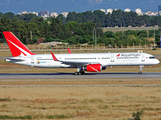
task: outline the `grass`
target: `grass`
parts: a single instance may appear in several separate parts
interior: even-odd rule
[[[132,86],[116,86],[111,84],[107,86],[101,85],[103,86],[66,86],[58,87],[60,86],[48,87],[38,87],[34,86],[30,87],[0,87],[1,94],[0,95],[1,98],[5,98],[5,96],[10,96],[10,101],[0,102],[0,106],[5,104],[7,105],[4,109],[0,109],[0,113],[1,117],[8,116],[12,118],[17,119],[19,116],[24,117],[30,115],[34,119],[65,119],[69,118],[86,120],[87,119],[105,119],[120,120],[132,118],[132,113],[144,109],[145,113],[142,119],[149,120],[153,120],[160,119],[160,113],[161,99],[160,94],[161,86],[147,86],[143,85],[142,87]]]
[[[46,118],[51,119],[57,119],[68,118],[68,116],[64,115],[47,115]]]
[[[0,102],[9,101],[10,101],[10,97],[6,98],[0,98]]]
[[[29,115],[25,116],[12,116],[4,115],[0,115],[0,119],[31,119],[33,118]]]
[[[0,106],[0,107],[5,108],[3,107],[7,107],[7,104],[4,104]]]
[[[10,80],[12,79],[7,80],[7,79],[4,80],[0,80],[0,85],[68,85],[66,86],[73,85],[125,85],[127,84],[134,87],[143,87],[144,84],[149,85],[157,84],[160,85],[161,83],[161,82],[160,78],[139,78],[125,79],[120,78],[116,79],[112,79],[108,78],[106,79],[31,79],[33,80],[25,79],[18,79]],[[10,101],[10,98],[1,98],[0,101]],[[89,101],[99,101],[99,99],[92,99]],[[160,91],[161,91],[161,90],[157,90]],[[123,82],[120,82],[121,81]]]
[[[0,119],[22,119],[20,120],[25,119],[35,119],[40,118],[44,119],[42,118],[53,119],[59,119],[70,118],[68,116],[62,115],[48,115],[44,116],[40,115],[36,115],[32,116],[33,115],[18,116],[14,116],[4,115],[0,115]]]

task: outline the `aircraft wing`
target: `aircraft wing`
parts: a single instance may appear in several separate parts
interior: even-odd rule
[[[84,62],[72,61],[59,61],[63,63],[63,64],[74,65],[80,65],[78,66],[82,65],[95,64],[100,64],[97,62]]]
[[[78,66],[82,65],[95,64],[100,64],[97,62],[85,62],[71,61],[59,61],[51,51],[51,54],[53,58],[54,61],[58,61],[64,64],[71,65],[80,65]]]

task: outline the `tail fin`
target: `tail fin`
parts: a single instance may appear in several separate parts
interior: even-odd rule
[[[70,54],[72,54],[71,50],[68,48],[69,55]]]
[[[13,56],[14,57],[21,56],[36,55],[33,53],[20,41],[12,32],[8,31],[4,31],[3,33],[10,49]]]
[[[54,61],[58,61],[58,60],[52,52],[51,53],[51,54],[53,58]]]

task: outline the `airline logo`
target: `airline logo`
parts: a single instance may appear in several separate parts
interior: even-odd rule
[[[37,61],[37,64],[40,64],[40,61]]]
[[[116,59],[140,59],[138,58],[142,55],[140,54],[119,54],[115,56],[118,58]]]
[[[120,54],[119,54],[115,57],[120,57]]]

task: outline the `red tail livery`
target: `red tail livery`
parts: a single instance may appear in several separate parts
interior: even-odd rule
[[[5,37],[10,49],[13,56],[14,57],[20,56],[35,55],[34,53],[33,53],[20,41],[12,32],[8,31],[4,31],[3,33]]]

